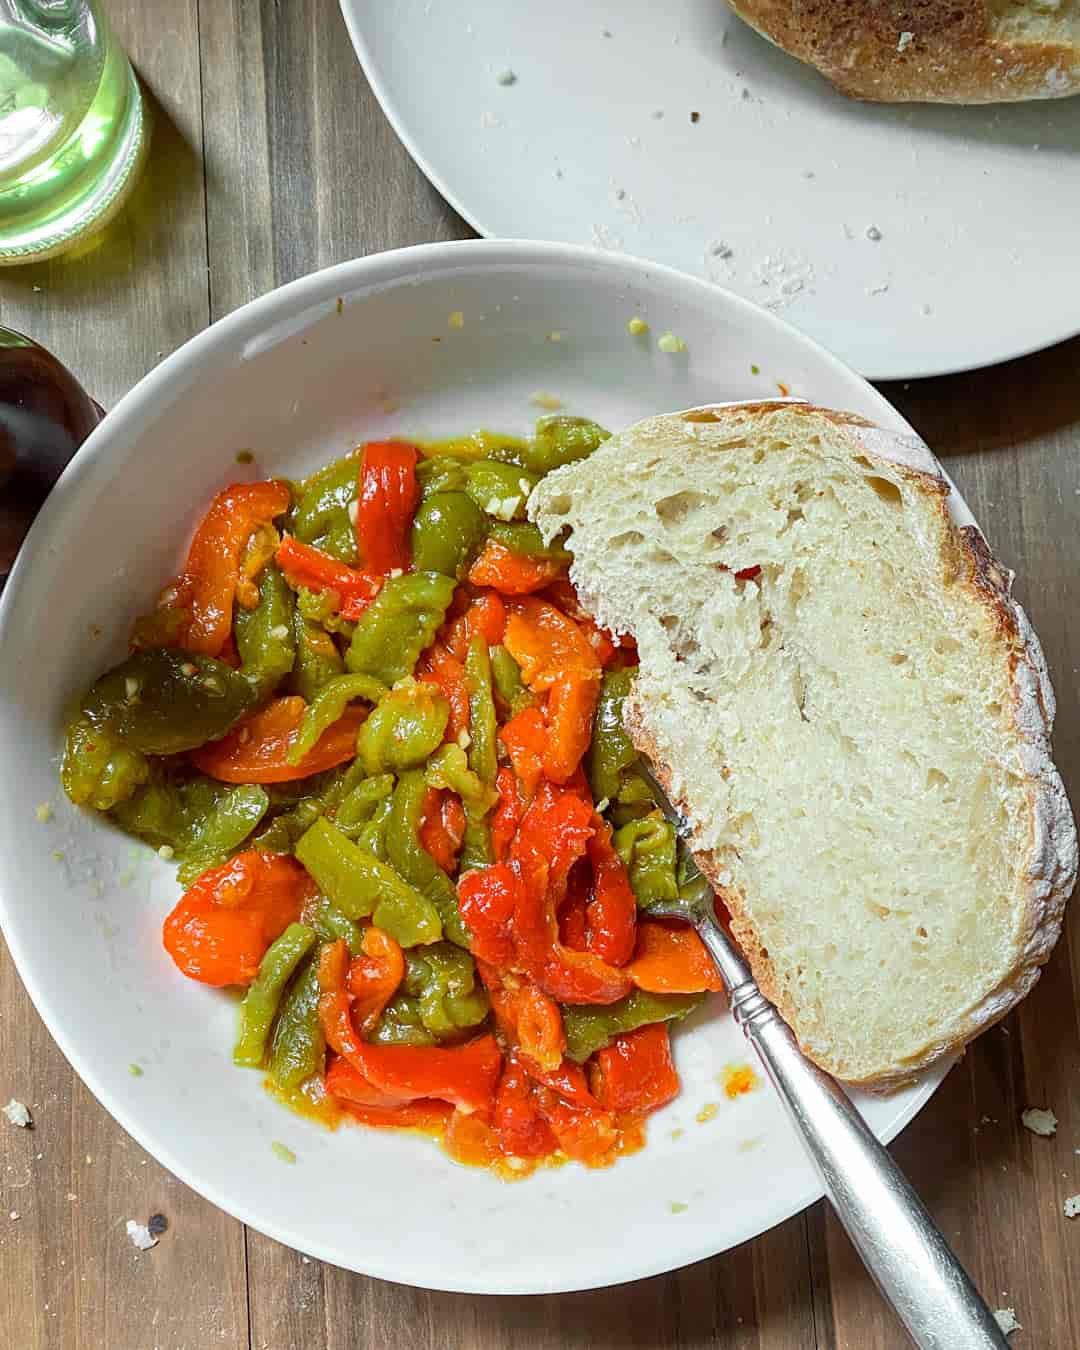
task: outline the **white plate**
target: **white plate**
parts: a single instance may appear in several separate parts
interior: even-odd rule
[[[717,1001],[674,1037],[685,1090],[652,1125],[646,1150],[601,1173],[570,1166],[512,1185],[452,1163],[429,1140],[346,1127],[334,1136],[288,1113],[263,1092],[258,1075],[230,1065],[235,1013],[231,999],[179,977],[160,945],[160,922],[179,894],[171,867],[66,803],[55,778],[64,712],[97,672],[123,654],[131,616],[146,609],[183,554],[187,532],[211,495],[232,478],[304,472],[365,438],[449,433],[483,426],[525,432],[535,418],[534,391],[557,392],[570,408],[618,428],[648,413],[769,392],[780,379],[799,393],[904,430],[901,417],[857,376],[768,313],[691,278],[611,255],[542,244],[477,242],[410,249],[351,262],[304,279],[242,308],[184,346],[146,377],[91,436],[48,501],[15,568],[0,609],[0,757],[11,785],[0,801],[0,922],[23,979],[52,1034],[89,1087],[127,1130],[178,1176],[222,1208],[285,1243],[346,1268],[424,1287],[498,1293],[566,1290],[614,1283],[680,1266],[748,1239],[815,1200],[820,1187],[769,1089],[728,1103],[715,1079],[723,1064],[747,1057],[739,1034]],[[888,1140],[925,1104],[943,1073],[940,1069],[893,1098],[859,1102],[876,1131]],[[624,327],[635,312],[687,339],[688,353],[668,357]],[[720,1102],[715,1120],[699,1125],[694,1116],[708,1101]],[[56,812],[48,825],[35,822],[35,806],[48,800]],[[274,1157],[275,1139],[295,1150],[295,1167]],[[258,456],[247,470],[234,462],[241,448]],[[447,327],[454,310],[464,312],[463,329]]]
[[[484,235],[589,242],[677,266],[778,310],[871,379],[910,378],[987,365],[1055,342],[1080,331],[1080,268],[1076,263],[1080,194],[1080,98],[994,109],[871,105],[846,100],[810,69],[769,45],[716,0],[623,0],[553,0],[529,5],[498,0],[340,0],[353,42],[383,108],[420,167],[461,214]],[[518,77],[509,87],[496,78],[508,68]]]

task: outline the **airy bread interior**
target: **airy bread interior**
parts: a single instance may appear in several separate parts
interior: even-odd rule
[[[938,476],[868,453],[844,424],[775,405],[765,412],[671,415],[644,422],[607,442],[590,460],[552,473],[534,493],[529,510],[547,537],[569,528],[573,580],[602,625],[635,635],[642,663],[626,716],[636,742],[653,759],[691,824],[693,848],[726,898],[756,974],[814,1060],[851,1083],[893,1083],[967,1036],[995,1012],[994,991],[1009,990],[1031,933],[1027,899],[1033,835],[1032,792],[1015,723],[1014,636],[973,579],[973,567],[943,504],[947,489]]]

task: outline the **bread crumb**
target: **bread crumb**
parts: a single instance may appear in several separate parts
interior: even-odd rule
[[[561,409],[563,405],[561,399],[556,395],[539,391],[533,393],[530,397],[529,402],[534,405],[544,409],[553,411]]]
[[[664,332],[658,340],[658,349],[669,354],[683,353],[688,349],[685,341],[669,330]]]
[[[18,1220],[20,1216],[18,1211],[12,1209],[9,1213],[9,1219],[14,1221]]]
[[[627,322],[627,332],[633,336],[640,336],[649,333],[649,326],[647,322],[639,316],[634,316]]]
[[[465,321],[463,311],[457,310],[450,313],[448,317],[448,328],[456,330],[464,329]]]
[[[1058,1122],[1056,1116],[1051,1110],[1039,1108],[1028,1108],[1021,1113],[1021,1123],[1032,1133],[1042,1137],[1051,1137],[1056,1133]]]
[[[514,85],[517,81],[517,74],[510,68],[506,68],[497,73],[495,78],[497,84],[503,87],[508,87]]]
[[[1018,1330],[1022,1330],[1022,1326],[1016,1318],[1014,1308],[1004,1308],[994,1311],[994,1316],[1002,1333],[1007,1336]]]
[[[673,1215],[681,1214],[688,1209],[688,1205],[685,1203],[676,1201],[672,1201],[670,1204],[670,1210]]]
[[[129,1219],[126,1224],[126,1231],[130,1241],[139,1251],[146,1251],[158,1245],[158,1239],[151,1235],[148,1227],[139,1223],[133,1219]]]
[[[910,31],[902,31],[899,35],[896,49],[898,53],[903,53],[914,39],[914,33]]]
[[[273,1141],[271,1145],[272,1150],[276,1157],[281,1161],[290,1164],[295,1164],[297,1160],[294,1152],[281,1142],[277,1141]]]
[[[23,1128],[29,1128],[32,1124],[32,1116],[27,1106],[19,1100],[12,1098],[1,1110],[11,1125]]]
[[[46,802],[41,802],[35,809],[35,815],[38,822],[43,824],[47,823],[52,819],[53,811],[50,803]]]
[[[718,1110],[717,1104],[711,1102],[705,1104],[704,1108],[697,1112],[695,1118],[698,1123],[707,1123],[713,1120],[717,1116]]]
[[[1065,1217],[1072,1219],[1080,1216],[1080,1194],[1066,1198],[1063,1204],[1063,1210]]]

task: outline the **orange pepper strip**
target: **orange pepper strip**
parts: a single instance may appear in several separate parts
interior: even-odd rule
[[[590,743],[592,721],[599,695],[600,663],[586,636],[575,622],[551,604],[531,596],[508,602],[505,645],[519,665],[524,683],[535,692],[549,692],[547,716],[549,739],[543,754],[543,771],[555,783],[566,783],[573,774]]]
[[[618,1144],[618,1132],[613,1114],[606,1110],[573,1105],[554,1092],[540,1088],[537,1094],[540,1113],[550,1126],[562,1151],[575,1160],[592,1165],[601,1165],[611,1158]]]
[[[466,823],[465,811],[457,794],[430,788],[425,798],[422,823],[418,832],[421,845],[444,871],[452,873],[456,870],[458,853],[463,840]]]
[[[599,1104],[590,1090],[584,1067],[565,1058],[555,1070],[543,1071],[536,1065],[523,1059],[523,1065],[536,1082],[556,1093],[570,1103],[582,1107],[595,1109]]]
[[[586,907],[586,947],[612,965],[623,966],[631,959],[635,948],[637,905],[624,865],[613,847],[611,826],[597,814],[594,819],[594,832],[587,845],[587,853],[594,875],[592,896]]]
[[[163,944],[180,970],[191,978],[215,987],[250,984],[268,947],[298,916],[313,887],[303,868],[293,858],[248,851],[203,874],[172,909],[163,926]]]
[[[565,564],[554,560],[529,557],[515,553],[501,543],[489,539],[468,572],[468,580],[475,585],[492,586],[507,595],[523,595],[537,591],[548,585],[565,570]]]
[[[419,497],[419,488],[415,473],[417,454],[415,447],[404,442],[370,442],[364,446],[360,471],[355,524],[358,549],[368,573],[383,577],[396,569],[406,570],[411,565],[410,528]]]
[[[470,723],[469,699],[464,677],[464,668],[462,663],[452,656],[443,644],[436,642],[420,657],[416,674],[418,680],[436,685],[442,691],[450,706],[450,714],[445,740],[456,741],[462,731],[468,731]]]
[[[517,1025],[520,1048],[523,1054],[545,1072],[557,1070],[561,1064],[566,1043],[561,1013],[556,1003],[541,990],[530,984],[525,984],[519,992],[517,1002]]]
[[[283,481],[232,484],[217,495],[196,530],[190,546],[184,571],[172,589],[188,614],[176,633],[176,645],[188,650],[217,657],[231,631],[234,601],[240,578],[243,551],[255,530],[288,510],[291,492]]]
[[[596,1052],[592,1060],[591,1077],[593,1091],[598,1101],[609,1110],[622,1114],[645,1114],[656,1110],[677,1096],[680,1087],[679,1078],[671,1057],[668,1027],[662,1022],[615,1036],[609,1046]]]
[[[405,974],[405,958],[399,943],[388,933],[373,924],[364,929],[362,941],[362,954],[351,961],[346,978],[346,986],[354,1001],[352,1013],[363,1034],[368,1034],[373,1030],[386,1005],[397,990]]]
[[[664,993],[691,993],[722,990],[723,986],[715,967],[697,933],[690,926],[646,920],[638,924],[634,957],[624,969],[636,987],[649,992]]]
[[[323,551],[299,541],[290,535],[284,535],[275,555],[277,564],[291,585],[334,596],[336,605],[341,616],[349,620],[358,620],[378,594],[383,584],[383,578],[348,566]]]
[[[543,757],[547,745],[548,735],[543,715],[539,708],[531,707],[523,710],[504,724],[499,733],[499,738],[506,749],[526,799],[532,799],[543,776]]]
[[[355,756],[357,734],[367,715],[367,710],[358,706],[348,707],[340,719],[326,730],[312,749],[298,764],[290,764],[287,758],[290,746],[298,733],[305,709],[304,700],[296,695],[276,699],[242,721],[225,737],[191,753],[191,761],[204,773],[220,781],[238,783],[273,783],[301,779],[350,760]]]
[[[464,663],[471,638],[475,634],[479,634],[489,646],[502,642],[506,619],[505,608],[502,597],[493,590],[480,591],[470,602],[464,612],[451,619],[444,627],[440,636],[445,646],[458,661]]]

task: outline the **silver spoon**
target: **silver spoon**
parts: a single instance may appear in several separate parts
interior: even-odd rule
[[[865,1265],[919,1350],[1009,1350],[1002,1330],[908,1181],[836,1082],[805,1057],[789,1027],[759,989],[745,959],[716,919],[711,892],[695,901],[650,906],[649,914],[690,922],[701,937],[727,988],[733,1017],[753,1047],[796,1128],[837,1215]],[[647,767],[643,765],[663,812],[682,836],[688,829]]]

